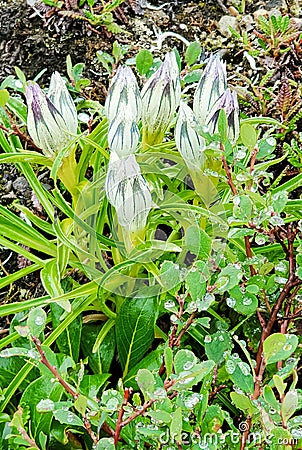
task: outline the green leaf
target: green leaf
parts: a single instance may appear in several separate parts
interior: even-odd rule
[[[284,209],[288,201],[288,193],[285,191],[278,191],[280,192],[276,192],[272,197],[272,204],[273,208],[276,213],[281,213]]]
[[[270,443],[269,446],[270,450],[288,450],[292,449],[292,445],[286,445],[287,442],[291,442],[291,435],[289,431],[281,427],[276,427],[271,430],[271,432],[269,438]],[[283,442],[284,444],[281,443]]]
[[[187,48],[185,54],[185,60],[187,64],[189,66],[195,63],[199,56],[201,52],[201,46],[200,42],[196,41],[192,42],[191,42]]]
[[[179,266],[171,261],[164,261],[161,267],[160,272],[161,282],[165,290],[169,292],[173,295],[175,295],[181,287],[180,272]]]
[[[27,326],[29,327],[31,335],[34,336],[39,337],[40,333],[44,330],[46,323],[47,319],[47,315],[41,306],[30,310],[27,321]]]
[[[282,402],[281,409],[281,413],[285,426],[290,417],[295,413],[298,408],[298,394],[296,390],[289,390],[286,394]]]
[[[153,56],[151,52],[145,49],[143,49],[137,54],[136,59],[136,66],[138,71],[140,75],[144,75],[148,72],[151,67],[153,63]]]
[[[228,306],[232,307],[236,311],[241,314],[250,315],[256,311],[258,305],[258,301],[257,297],[253,294],[248,292],[248,288],[244,294],[238,286],[235,287],[229,290],[231,297],[227,301]],[[258,286],[255,287],[258,288]]]
[[[151,399],[153,395],[155,387],[155,380],[153,375],[149,370],[145,369],[139,369],[137,375],[137,383],[144,396],[145,401],[147,401]]]
[[[186,287],[193,301],[201,300],[206,293],[206,263],[201,261],[197,261],[194,265],[190,270],[187,275],[185,281]]]
[[[257,140],[257,133],[255,129],[251,124],[247,123],[242,123],[240,129],[240,134],[243,145],[244,145],[249,148],[252,149],[256,146]]]
[[[214,360],[217,364],[221,362],[225,359],[224,354],[227,351],[232,350],[233,344],[230,335],[225,330],[220,330],[215,333],[211,335],[205,336],[204,341],[206,354],[209,359]]]
[[[172,347],[165,347],[164,352],[164,361],[166,370],[167,378],[169,378],[173,370],[173,352],[171,348]]]
[[[97,374],[109,372],[110,366],[114,357],[115,348],[116,344],[115,333],[115,329],[111,328],[105,336],[98,348],[97,352],[93,352],[93,348],[95,344],[96,340],[105,324],[97,324],[93,323],[91,324],[86,324],[82,327],[81,348],[83,353],[85,357],[88,357],[88,363],[93,373]]]
[[[242,279],[243,273],[241,267],[234,264],[228,264],[220,273],[217,279],[216,285],[219,292],[224,292],[229,290],[238,285],[241,279]]]
[[[21,406],[26,405],[30,408],[30,413],[32,426],[31,430],[35,439],[41,431],[42,431],[49,436],[53,415],[51,409],[46,412],[41,412],[37,409],[37,405],[43,401],[48,401],[48,403],[58,402],[63,394],[63,387],[58,383],[51,383],[51,377],[52,375],[49,371],[49,376],[43,376],[35,380],[27,387],[22,396],[20,402]]]
[[[212,240],[207,233],[203,230],[194,225],[190,225],[186,230],[185,237],[185,243],[184,241],[185,248],[193,254],[199,256],[200,259],[204,260],[208,260],[211,252],[212,246]]]
[[[82,325],[82,318],[80,314],[61,334],[56,340],[56,344],[60,352],[71,357],[74,361],[78,360],[80,345]],[[52,322],[53,329],[55,329],[60,325],[62,316],[64,312],[64,309],[56,303],[52,303],[50,306],[51,310],[51,314]]]
[[[232,356],[228,356],[226,363],[226,369],[232,382],[241,389],[244,393],[253,393],[254,387],[254,382],[253,377],[250,372],[250,368],[248,364],[242,361],[241,361],[240,357],[236,358]]]
[[[224,414],[220,406],[216,405],[210,405],[207,409],[205,416],[203,419],[202,424],[202,434],[211,433],[217,433],[221,428],[224,421]]]
[[[279,395],[282,397],[286,389],[287,385],[287,384],[283,382],[282,378],[278,375],[273,375],[273,381],[275,386],[278,391]]]
[[[115,450],[116,447],[115,447],[113,438],[101,438],[98,442],[95,448],[95,450]]]
[[[135,365],[144,355],[150,346],[154,338],[154,328],[156,316],[155,301],[153,298],[126,298],[122,304],[116,319],[116,337],[118,353],[123,370],[123,377],[127,374],[129,369]]]
[[[81,379],[80,388],[80,392],[87,397],[94,399],[97,397],[98,393],[101,388],[104,389],[106,382],[110,376],[110,374],[96,374],[94,375],[84,375],[82,381]]]
[[[224,144],[226,142],[227,138],[227,134],[228,128],[226,112],[222,109],[220,109],[218,119],[218,130],[221,141]]]
[[[6,104],[8,100],[10,95],[9,96],[9,92],[5,89],[0,89],[0,107],[6,106],[4,105]]]
[[[176,384],[174,385],[175,389],[182,390],[187,390],[191,388],[198,383],[206,376],[212,371],[215,366],[214,361],[206,361],[201,363],[193,365],[192,369],[185,370],[179,373],[178,375]]]
[[[162,361],[162,348],[157,348],[157,349],[149,353],[130,370],[124,380],[124,385],[129,386],[138,391],[138,386],[136,380],[136,376],[139,369],[143,368],[147,369],[151,371],[158,371],[161,365]]]
[[[267,364],[275,363],[287,359],[295,351],[298,344],[298,337],[294,335],[285,335],[281,333],[275,333],[266,338],[263,344],[264,357]]]
[[[263,396],[265,400],[271,408],[275,409],[278,413],[280,410],[280,403],[278,402],[272,389],[270,386],[266,385],[263,390]]]
[[[172,415],[172,419],[171,423],[170,428],[171,439],[176,442],[181,444],[182,440],[182,410],[180,406],[179,406]]]
[[[237,408],[243,411],[247,411],[247,413],[251,415],[257,411],[257,409],[253,404],[251,400],[244,394],[239,393],[235,392],[231,392],[230,395],[232,401]]]
[[[57,259],[53,259],[47,262],[43,268],[40,273],[41,281],[46,292],[52,297],[58,297],[64,294],[61,284],[61,276],[59,271],[59,267],[57,263]],[[70,312],[71,310],[71,306],[69,301],[58,301],[58,303],[65,311]]]
[[[87,403],[87,398],[83,395],[79,395],[77,399],[75,400],[74,405],[75,409],[82,415],[83,415],[86,413]]]
[[[81,419],[73,413],[70,411],[68,411],[61,409],[53,411],[53,414],[56,420],[57,420],[62,424],[67,424],[71,427],[73,426],[84,427],[84,425]]]
[[[198,362],[198,361],[196,357],[192,351],[185,349],[180,349],[176,354],[174,360],[174,364],[175,372],[176,374],[180,374],[181,372],[191,370]]]

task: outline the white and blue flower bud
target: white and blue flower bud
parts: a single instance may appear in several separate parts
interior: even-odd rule
[[[175,137],[176,145],[180,153],[189,169],[200,170],[204,168],[205,158],[204,151],[206,147],[206,140],[196,131],[199,125],[191,108],[183,102],[181,102],[179,110],[178,117],[175,128]]]
[[[237,93],[227,88],[223,94],[219,98],[213,106],[208,116],[206,125],[207,125],[210,133],[213,134],[218,133],[218,120],[220,111],[224,110],[226,115],[227,121],[227,137],[231,143],[235,143],[238,139],[240,132],[239,107],[237,97]]]
[[[112,79],[108,94],[105,103],[105,113],[109,122],[112,122],[120,112],[126,110],[129,121],[139,122],[141,115],[141,97],[137,81],[130,67],[126,66],[119,66],[115,75]]]
[[[48,92],[48,96],[51,101],[55,107],[60,113],[65,121],[66,129],[73,135],[77,134],[78,122],[77,111],[73,100],[66,86],[65,82],[58,72],[54,72],[51,77],[50,84]]]
[[[67,118],[65,119],[52,102],[41,89],[37,83],[30,82],[26,88],[26,99],[28,108],[27,117],[27,124],[28,132],[36,146],[40,147],[45,155],[50,158],[55,158],[56,154],[70,143],[74,137],[72,134],[76,132],[74,122],[72,122],[70,130]]]
[[[152,206],[151,194],[148,185],[141,172],[134,155],[131,155],[126,158],[119,158],[116,153],[111,153],[110,160],[105,185],[105,189],[108,200],[115,208],[117,215],[119,224],[129,232],[136,233],[144,229],[146,225],[147,217]]]
[[[227,81],[226,66],[224,62],[222,62],[218,56],[212,55],[211,56],[203,72],[196,89],[193,102],[193,110],[196,117],[200,124],[200,125],[204,126],[206,123],[208,115],[214,104],[217,100],[220,97],[227,87]]]
[[[143,140],[143,145],[151,145],[161,143],[166,130],[171,123],[177,108],[180,102],[181,94],[179,71],[174,51],[166,54],[164,61],[157,71],[151,76],[144,86],[141,93],[142,99],[142,118]]]
[[[140,138],[140,134],[139,129],[136,122],[132,121],[125,117],[121,116],[117,116],[109,125],[108,134],[108,144],[111,151],[116,153],[121,158],[128,156],[136,152],[138,143]]]

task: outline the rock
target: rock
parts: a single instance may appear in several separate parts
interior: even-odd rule
[[[250,14],[246,15],[244,15],[241,19],[239,23],[240,27],[244,28],[246,32],[247,31],[251,31],[255,26],[255,22],[253,16]]]
[[[231,31],[230,31],[229,27],[231,27],[237,31],[238,32],[239,32],[239,28],[238,23],[235,17],[233,16],[225,15],[223,16],[222,16],[218,23],[218,28],[221,34],[226,37],[231,37],[232,35]]]
[[[269,12],[265,9],[261,9],[257,10],[253,13],[254,17],[255,20],[258,21],[259,17],[262,16],[268,17],[269,16]]]
[[[302,30],[302,18],[292,18],[292,22],[294,23],[297,28],[298,31]]]

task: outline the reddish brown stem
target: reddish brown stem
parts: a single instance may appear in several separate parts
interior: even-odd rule
[[[117,446],[120,436],[121,431],[123,424],[122,420],[124,413],[124,409],[128,402],[132,391],[132,388],[125,388],[124,391],[124,398],[120,409],[118,413],[118,417],[115,430],[114,437],[114,445]]]
[[[232,178],[231,172],[229,167],[226,161],[224,154],[223,154],[221,158],[222,158],[223,167],[224,167],[227,177],[228,183],[230,187],[233,194],[234,195],[238,194],[237,193],[237,191],[234,185]],[[224,150],[224,149],[221,143],[221,149]]]
[[[289,276],[278,298],[271,311],[270,316],[267,322],[260,320],[262,331],[259,345],[256,358],[256,365],[255,370],[256,376],[254,384],[254,390],[253,399],[256,400],[260,396],[261,390],[261,385],[266,365],[263,352],[263,344],[265,340],[270,334],[277,319],[278,314],[287,298],[290,305],[291,300],[296,294],[301,285],[302,281],[296,276],[296,264],[294,252],[294,242],[297,231],[293,230],[292,224],[289,224],[286,234],[287,242],[287,247],[285,244],[280,233],[276,228],[274,234],[284,249],[289,261]],[[243,434],[241,440],[240,450],[244,450],[248,437],[252,419],[248,418],[247,422],[248,426],[246,431]]]
[[[192,324],[196,315],[196,312],[193,312],[190,316],[186,323],[178,335],[175,341],[175,346],[178,347],[180,346],[180,342],[182,338],[188,329]]]
[[[51,365],[46,356],[41,346],[41,343],[39,339],[33,336],[32,339],[41,357],[41,363],[45,365],[64,388],[76,401],[79,397],[79,394],[70,386],[68,385],[58,372],[56,367]],[[93,431],[91,427],[91,423],[84,413],[82,414],[83,420],[84,425],[88,433],[95,444],[97,444],[99,440],[97,436]]]
[[[45,353],[41,347],[41,343],[39,339],[33,336],[32,339],[41,357],[41,363],[45,365],[51,372],[54,376],[69,394],[71,394],[75,401],[77,398],[78,400],[79,394],[68,385],[58,372],[56,367],[51,365],[47,359]]]

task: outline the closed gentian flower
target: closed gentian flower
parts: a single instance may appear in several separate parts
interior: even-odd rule
[[[73,120],[69,124],[69,113],[62,115],[49,98],[35,82],[30,82],[26,88],[26,99],[28,108],[27,117],[27,124],[28,132],[36,145],[41,148],[45,156],[54,159],[57,153],[69,144],[73,138],[72,134],[76,132],[75,124]],[[69,108],[68,104],[65,108]]]
[[[151,194],[148,185],[141,172],[134,155],[131,155],[126,158],[119,158],[117,154],[112,152],[110,156],[110,160],[105,185],[105,189],[108,200],[115,208],[117,215],[119,224],[130,232],[138,232],[145,229],[147,217],[151,208],[152,204]]]
[[[139,129],[136,123],[126,118],[127,117],[118,116],[110,123],[108,133],[108,144],[111,151],[117,153],[120,158],[125,157],[136,152],[137,146],[139,141],[140,135]]]
[[[190,107],[183,102],[181,102],[179,110],[178,117],[175,128],[175,137],[176,145],[180,153],[187,165],[190,169],[199,170],[203,168],[205,160],[204,151],[206,147],[205,139],[197,132],[198,123],[193,112]]]
[[[121,111],[126,110],[129,121],[139,122],[141,115],[141,97],[136,79],[130,67],[126,66],[119,66],[115,75],[112,79],[108,94],[105,103],[105,113],[109,122],[113,121]]]
[[[219,57],[212,54],[203,72],[200,80],[195,91],[193,103],[193,110],[196,117],[200,124],[201,125],[205,125],[207,120],[208,115],[214,104],[217,100],[220,97],[227,87],[227,79],[225,63],[221,61]]]
[[[51,101],[55,107],[60,113],[65,121],[66,127],[71,134],[77,134],[78,120],[76,108],[73,100],[66,86],[65,82],[58,72],[54,72],[51,77],[50,84],[48,92],[48,96]]]
[[[181,91],[179,71],[174,51],[166,54],[164,61],[157,71],[151,76],[144,86],[141,93],[142,99],[142,117],[143,139],[143,144],[150,145],[161,143],[166,130],[171,123],[173,117],[180,102]]]
[[[239,107],[236,92],[232,91],[228,88],[219,98],[213,106],[208,116],[207,123],[205,124],[209,127],[209,132],[213,134],[218,133],[218,119],[220,111],[223,110],[225,111],[227,119],[227,137],[231,143],[235,143],[238,139],[240,131],[239,112]]]

